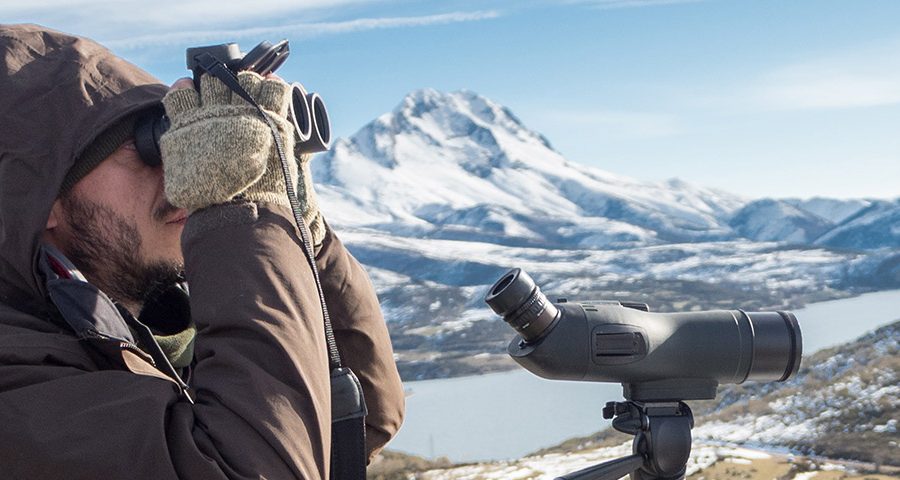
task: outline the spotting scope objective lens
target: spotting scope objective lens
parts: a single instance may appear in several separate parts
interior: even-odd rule
[[[559,310],[547,298],[529,275],[517,267],[506,274],[492,286],[485,300],[492,310],[503,318],[526,342],[531,343],[535,342],[545,335],[559,318]]]

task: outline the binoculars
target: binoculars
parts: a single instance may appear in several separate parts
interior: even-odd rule
[[[234,73],[241,71],[252,71],[264,76],[273,72],[284,63],[290,52],[287,39],[273,44],[263,41],[246,54],[241,52],[238,45],[234,43],[188,48],[186,52],[187,68],[192,71],[195,85],[199,90],[200,78],[204,73],[197,58],[207,53]],[[295,151],[300,154],[320,152],[328,149],[331,141],[331,133],[329,117],[323,100],[316,92],[308,93],[302,84],[294,82],[291,86],[291,102],[289,106],[289,121],[294,125]],[[134,129],[135,145],[143,161],[150,166],[160,165],[162,161],[159,143],[160,137],[170,128],[170,122],[161,106],[147,111],[137,119]]]

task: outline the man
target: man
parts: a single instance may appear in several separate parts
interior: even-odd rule
[[[269,131],[258,115],[215,79],[205,77],[199,93],[182,81],[171,92],[154,78],[91,41],[31,25],[0,27],[0,317],[0,477],[15,479],[146,479],[329,478],[331,422],[329,372],[322,313],[312,271],[302,250]],[[384,322],[368,277],[321,218],[312,192],[306,157],[294,159],[292,135],[285,118],[288,87],[277,79],[242,73],[240,83],[255,96],[280,129],[292,165],[291,180],[303,183],[303,213],[313,234],[316,263],[341,356],[360,379],[367,403],[366,448],[373,456],[400,427],[404,400]],[[131,137],[136,116],[162,101],[174,125],[161,141],[164,167],[147,165],[136,151]]]

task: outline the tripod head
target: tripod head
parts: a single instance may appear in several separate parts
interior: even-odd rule
[[[632,401],[624,402],[608,402],[603,411],[604,418],[613,419],[613,428],[621,432],[634,435],[632,455],[607,462],[559,477],[555,480],[616,480],[630,473],[633,480],[649,480],[653,479],[674,480],[684,477],[691,448],[691,436],[690,431],[694,424],[691,409],[683,402],[666,402],[644,403]]]

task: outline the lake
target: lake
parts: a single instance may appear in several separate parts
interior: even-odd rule
[[[541,448],[552,446],[572,437],[587,435],[609,426],[610,422],[602,418],[601,410],[607,401],[623,400],[620,384],[551,381],[542,379],[521,369],[510,372],[449,379],[406,382],[405,387],[411,394],[407,399],[407,415],[401,431],[387,448],[431,458],[444,456],[456,462],[518,458]],[[900,318],[900,289],[867,294],[852,298],[816,303],[794,311],[801,326],[805,356],[819,349],[850,341],[871,330]]]

